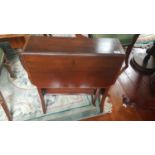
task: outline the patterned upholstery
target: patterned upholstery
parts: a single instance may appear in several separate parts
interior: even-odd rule
[[[137,40],[137,42],[135,43],[140,44],[147,44],[155,42],[155,34],[141,34]]]
[[[4,58],[4,54],[2,49],[0,47],[0,66],[2,63]]]
[[[16,52],[15,51],[11,46],[9,42],[0,42],[0,48],[3,49],[4,52],[7,59],[8,60],[10,61],[16,57]]]
[[[1,72],[2,65],[4,58],[4,54],[2,49],[0,47],[0,74]]]
[[[155,34],[141,34],[137,40],[135,44],[135,47],[142,48],[148,48],[153,45],[153,44],[155,41]]]

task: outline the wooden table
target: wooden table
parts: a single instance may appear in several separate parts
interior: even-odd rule
[[[100,107],[102,113],[104,105],[104,100],[107,94],[109,87],[114,84],[116,80],[124,59],[125,55],[124,51],[120,43],[117,39],[88,39],[66,38],[58,38],[42,37],[38,37],[32,36],[27,43],[24,50],[20,56],[22,62],[29,75],[29,77],[34,85],[38,86],[38,90],[42,103],[42,108],[44,113],[46,112],[46,108],[44,98],[44,93],[61,94],[91,94],[93,103],[95,106],[96,99],[102,96]]]
[[[21,50],[24,46],[26,42],[32,34],[0,34],[0,42],[8,41],[10,43],[12,48],[21,48]],[[77,38],[86,39],[88,38],[86,37],[81,34],[75,34],[76,39]],[[42,34],[43,36],[52,37],[53,37],[52,34]]]
[[[3,42],[8,41],[11,45],[12,48],[23,48],[27,39],[27,37],[30,35],[24,34],[0,34],[0,42]]]

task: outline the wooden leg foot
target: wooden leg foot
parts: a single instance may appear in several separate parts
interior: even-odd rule
[[[0,101],[2,101],[1,105],[9,121],[12,121],[12,117],[9,110],[4,98],[3,97],[0,91],[0,98],[2,98],[2,100]]]
[[[100,111],[101,113],[104,112],[104,106],[106,97],[108,93],[109,89],[105,89],[105,90],[102,97],[100,105]]]
[[[100,95],[100,89],[98,87],[95,94],[95,98],[94,98],[92,103],[93,103],[94,106],[96,106],[96,101],[97,99]]]
[[[46,106],[43,94],[42,90],[39,88],[38,87],[38,91],[41,101],[42,110],[45,115],[46,112]]]
[[[94,106],[94,95],[91,95],[91,100]]]

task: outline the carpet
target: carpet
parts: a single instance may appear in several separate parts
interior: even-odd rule
[[[9,74],[5,68],[2,69],[2,73],[0,79],[0,88],[3,95],[6,101],[10,111],[13,117],[13,120],[18,121],[24,121],[29,120],[36,121],[59,120],[64,121],[75,120],[79,120],[85,118],[94,116],[100,114],[99,105],[99,101],[96,102],[96,106],[93,106],[91,102],[91,96],[89,95],[55,95],[49,94],[45,95],[45,99],[47,108],[47,113],[45,114],[42,113],[41,105],[40,100],[36,86],[33,85],[30,81],[27,73],[21,64],[17,56],[15,63],[12,63],[12,69],[15,74],[17,78],[15,79],[11,78]],[[110,113],[112,110],[112,105],[109,100],[110,99],[106,98],[104,112],[101,114]],[[2,108],[0,108],[0,120],[7,120],[6,116]]]

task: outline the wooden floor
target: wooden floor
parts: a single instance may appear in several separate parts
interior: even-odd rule
[[[155,94],[151,93],[150,86],[149,88],[150,76],[152,75],[144,75],[133,69],[130,65],[118,78],[116,82],[111,88],[109,92],[109,94],[111,101],[113,105],[113,109],[111,114],[107,114],[105,115],[87,119],[85,120],[104,121],[112,121],[110,120],[117,121],[126,121],[151,120],[155,120]],[[122,104],[124,103],[123,96],[126,96],[125,100],[130,100],[129,104]]]

